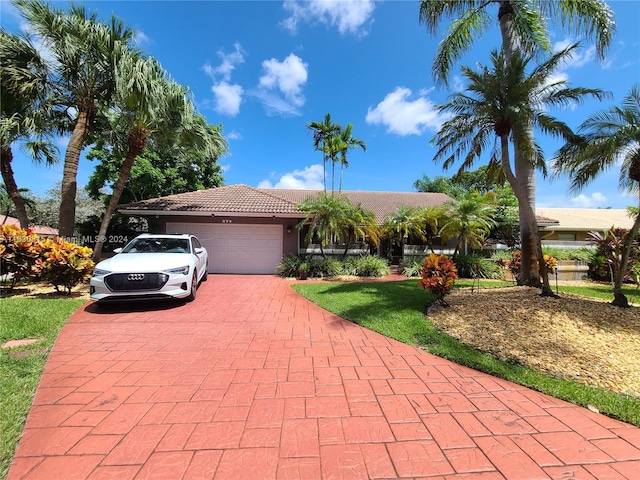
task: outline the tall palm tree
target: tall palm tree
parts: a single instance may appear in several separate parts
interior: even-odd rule
[[[638,202],[640,207],[640,84],[635,84],[624,98],[620,106],[613,106],[590,116],[579,126],[579,136],[563,146],[552,160],[552,169],[555,175],[568,174],[570,179],[570,191],[577,192],[599,175],[621,161],[619,187],[638,196]],[[633,242],[637,238],[640,231],[640,214],[636,213],[634,222],[626,239],[620,266],[614,278],[614,299],[612,304],[625,307],[629,306],[626,296],[622,293],[622,286]]]
[[[117,109],[113,119],[113,142],[116,148],[124,148],[125,153],[124,161],[102,220],[93,254],[94,260],[100,257],[109,224],[114,214],[136,158],[146,146],[152,134],[164,128],[166,132],[174,132],[178,127],[185,111],[186,89],[171,80],[155,59],[141,57],[134,53],[123,55],[117,66],[116,73],[116,90],[113,101]]]
[[[454,250],[454,256],[458,254],[462,246],[466,255],[468,246],[475,248],[481,247],[484,241],[494,224],[492,218],[493,212],[493,208],[489,205],[483,202],[481,197],[471,194],[454,203],[448,203],[444,205],[444,220],[439,232],[441,236],[445,241],[451,238],[457,238],[456,246]]]
[[[531,58],[516,53],[508,65],[504,60],[504,55],[494,51],[491,56],[491,68],[484,67],[477,71],[462,66],[462,73],[468,84],[468,94],[460,92],[451,96],[449,102],[439,107],[440,112],[450,112],[455,116],[446,122],[432,141],[439,149],[434,157],[436,161],[443,160],[446,169],[460,157],[464,158],[461,170],[470,167],[493,142],[489,159],[490,165],[500,164],[523,210],[535,244],[539,274],[543,281],[542,295],[554,295],[549,285],[548,274],[543,257],[533,206],[528,202],[526,186],[518,181],[511,166],[509,146],[510,142],[529,157],[534,159],[534,164],[544,166],[544,159],[542,149],[527,132],[515,127],[529,122],[545,133],[568,139],[574,135],[567,125],[547,113],[545,108],[555,106],[565,106],[578,103],[588,95],[602,99],[606,94],[598,89],[569,88],[564,80],[551,81],[551,76],[557,68],[575,49],[574,45],[557,53],[528,73],[527,68]]]
[[[47,66],[29,39],[0,30],[0,170],[7,194],[15,206],[21,228],[28,228],[29,220],[24,199],[21,194],[21,190],[16,183],[12,166],[13,157],[12,144],[21,143],[36,162],[54,163],[57,159],[57,148],[51,137],[54,121],[46,102],[49,91]]]
[[[495,25],[492,21],[492,14],[496,17],[501,36],[505,61],[509,63],[516,52],[523,51],[527,53],[552,50],[547,28],[549,21],[573,33],[585,34],[594,39],[598,56],[602,59],[615,33],[614,13],[603,0],[556,0],[550,1],[528,0],[420,0],[419,19],[433,36],[439,36],[439,25],[442,20],[450,20],[451,24],[438,46],[432,68],[433,75],[438,81],[446,83],[454,62],[460,59],[465,52],[470,49],[474,42]],[[535,267],[536,257],[532,231],[526,218],[526,205],[521,200],[519,204],[522,241],[522,265],[520,283],[533,285],[539,282]],[[530,208],[535,209],[535,161],[516,147],[515,154],[515,176],[526,192],[526,200]],[[531,125],[523,124],[523,128],[529,136],[533,137]]]
[[[358,147],[362,148],[366,152],[367,145],[363,140],[353,137],[352,134],[353,125],[349,122],[346,127],[341,131],[339,136],[340,142],[340,157],[337,159],[340,163],[340,171],[339,192],[342,192],[343,170],[349,166],[347,155],[349,150]]]
[[[98,21],[95,13],[89,14],[83,6],[71,5],[68,12],[64,12],[40,0],[12,0],[20,13],[28,23],[30,31],[39,38],[52,56],[53,79],[58,91],[57,103],[66,111],[73,123],[70,139],[66,150],[61,188],[61,202],[59,218],[59,232],[61,236],[73,236],[75,222],[75,196],[77,188],[76,176],[81,151],[101,109],[108,109],[115,87],[115,66],[119,55],[125,48],[135,33],[113,15],[109,24]]]
[[[313,132],[313,143],[315,150],[323,152],[323,170],[324,192],[326,195],[326,164],[329,159],[328,152],[329,152],[328,145],[330,143],[330,139],[336,136],[341,130],[341,125],[332,123],[330,113],[327,113],[322,122],[312,121],[306,127]]]

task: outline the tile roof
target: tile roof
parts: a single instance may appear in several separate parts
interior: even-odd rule
[[[260,189],[242,185],[232,185],[146,200],[121,206],[119,210],[128,213],[151,213],[231,214],[263,216],[268,215],[293,217],[300,214],[296,204],[320,194],[321,190]],[[342,194],[349,198],[353,204],[359,205],[375,214],[376,218],[381,222],[387,214],[394,212],[400,206],[409,206],[424,207],[440,205],[453,199],[442,193],[395,192],[343,191]]]
[[[569,208],[544,208],[538,207],[535,214],[556,219],[557,224],[547,226],[546,230],[555,230],[580,231],[603,230],[611,228],[612,226],[629,229],[633,226],[633,220],[625,209],[591,209]]]
[[[38,225],[30,225],[29,228],[32,229],[35,234],[43,236],[58,236],[58,229],[46,226]],[[19,219],[13,217],[1,215],[0,218],[4,224],[8,224],[18,226],[20,225]]]

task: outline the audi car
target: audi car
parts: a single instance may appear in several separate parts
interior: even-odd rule
[[[90,283],[90,298],[100,303],[117,300],[130,300],[156,298],[178,298],[190,301],[195,299],[199,283],[207,278],[208,253],[195,236],[188,234],[140,234],[123,248],[113,250],[117,255],[96,264]]]

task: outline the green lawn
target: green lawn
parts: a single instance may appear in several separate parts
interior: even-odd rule
[[[423,313],[429,297],[427,292],[417,287],[417,279],[407,281],[368,283],[313,283],[291,285],[295,290],[318,305],[346,319],[404,343],[418,346],[424,350],[455,362],[540,391],[582,406],[593,405],[603,413],[640,427],[640,399],[635,398],[544,375],[522,365],[504,362],[466,345],[439,331]],[[591,294],[591,287],[572,288],[572,293]],[[483,286],[502,286],[510,283],[482,282]],[[471,281],[459,281],[458,286],[471,286]]]
[[[39,299],[35,298],[2,298],[0,302],[0,344],[13,340],[36,338],[40,340],[31,346],[9,349],[0,349],[0,478],[5,478],[30,407],[49,352],[60,330],[73,311],[82,305],[85,300],[62,298]]]

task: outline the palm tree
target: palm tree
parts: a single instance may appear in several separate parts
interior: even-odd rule
[[[343,172],[349,165],[347,157],[348,150],[358,147],[361,147],[366,153],[366,144],[363,140],[353,137],[352,134],[353,125],[349,122],[346,127],[339,134],[341,148],[340,149],[340,157],[337,159],[340,163],[340,172],[339,193],[342,189]]]
[[[554,175],[568,174],[571,180],[570,191],[578,192],[600,174],[621,161],[619,183],[621,188],[637,195],[640,207],[640,84],[635,84],[624,98],[620,106],[613,106],[608,109],[596,113],[587,118],[578,129],[579,137],[567,143],[561,148],[552,161]],[[614,296],[613,305],[625,307],[629,306],[626,296],[621,292],[632,246],[640,231],[640,214],[636,213],[634,223],[626,239],[620,266],[614,278]]]
[[[14,4],[28,23],[30,29],[42,42],[52,56],[53,80],[58,91],[58,103],[66,111],[73,123],[72,133],[66,150],[61,189],[61,202],[59,218],[59,232],[61,236],[73,236],[75,221],[75,196],[77,187],[76,178],[80,154],[101,109],[108,109],[115,87],[115,67],[119,54],[127,48],[127,44],[133,37],[134,31],[125,27],[123,23],[113,15],[109,24],[99,22],[95,13],[90,15],[83,6],[72,5],[67,13],[56,9],[51,5],[38,0],[13,0]]]
[[[382,229],[389,238],[395,240],[400,246],[402,255],[404,255],[405,238],[412,236],[418,237],[422,239],[427,239],[424,235],[422,226],[423,222],[422,213],[418,208],[403,205],[398,207],[396,211],[386,216],[382,226]]]
[[[38,162],[54,163],[57,159],[57,148],[51,138],[53,120],[46,103],[48,92],[48,71],[45,63],[29,39],[0,30],[0,104],[1,108],[0,129],[0,170],[7,194],[15,206],[21,228],[28,228],[29,220],[24,199],[16,183],[12,166],[13,156],[12,145],[17,142],[21,142],[33,159]]]
[[[308,231],[305,238],[306,243],[312,243],[315,237],[319,240],[321,254],[325,259],[324,246],[337,239],[345,239],[349,237],[348,219],[351,205],[349,199],[344,196],[322,193],[313,198],[309,198],[297,206],[305,215],[298,225],[298,229],[302,229],[306,225],[308,225]]]
[[[534,159],[534,164],[544,167],[544,161],[542,149],[527,132],[515,126],[530,123],[546,133],[569,139],[574,134],[567,125],[547,113],[545,108],[555,106],[565,106],[578,103],[587,95],[600,99],[606,95],[600,89],[568,88],[565,80],[551,80],[551,75],[556,69],[577,46],[573,45],[559,52],[533,69],[530,73],[525,72],[531,57],[524,58],[516,52],[509,64],[505,63],[503,54],[494,51],[491,56],[492,68],[484,67],[478,72],[466,67],[462,67],[462,74],[467,80],[469,94],[458,93],[451,96],[449,103],[439,106],[440,112],[452,112],[455,116],[445,124],[432,141],[439,149],[433,160],[444,160],[444,167],[448,169],[460,156],[464,159],[461,170],[469,168],[493,142],[489,160],[490,165],[500,164],[525,216],[535,244],[539,274],[543,281],[542,295],[554,295],[549,285],[547,269],[543,257],[534,210],[527,197],[527,188],[516,177],[511,167],[509,147],[510,141],[529,157]]]
[[[439,232],[441,236],[445,241],[451,238],[457,238],[456,246],[453,254],[455,257],[463,246],[466,255],[468,247],[478,248],[482,246],[484,241],[494,224],[492,218],[493,212],[493,208],[482,201],[482,198],[472,194],[470,194],[454,203],[448,203],[444,205],[444,220]]]
[[[336,136],[341,130],[341,125],[332,123],[330,113],[327,113],[323,122],[311,121],[306,127],[313,132],[314,148],[318,151],[323,151],[323,168],[324,192],[326,195],[326,164],[329,159],[327,147],[331,138]]]
[[[380,229],[374,214],[369,211],[364,209],[360,204],[354,205],[350,203],[346,203],[344,212],[345,216],[344,220],[346,232],[345,245],[345,249],[343,255],[343,260],[347,255],[350,242],[351,243],[359,238],[363,238],[371,242],[377,247],[379,243]]]
[[[441,20],[450,20],[451,24],[438,46],[432,68],[435,80],[446,83],[453,64],[493,25],[491,7],[497,6],[497,21],[501,34],[505,61],[509,63],[516,52],[551,51],[551,43],[547,30],[548,20],[574,33],[583,34],[595,38],[597,54],[602,59],[615,33],[614,13],[603,0],[557,0],[549,1],[527,0],[420,0],[419,19],[433,36],[439,36],[438,28]],[[526,203],[520,200],[519,204],[522,241],[522,265],[520,283],[534,285],[539,283],[535,267],[536,259],[533,233],[526,218]],[[515,176],[526,192],[526,201],[531,209],[535,209],[535,162],[516,147],[515,154]],[[532,125],[522,124],[526,134],[533,138]]]
[[[433,207],[427,207],[420,210],[417,215],[422,234],[419,236],[426,240],[428,245],[432,252],[434,251],[433,242],[434,237],[438,236],[441,225],[445,219],[445,214],[441,206],[435,206]]]

